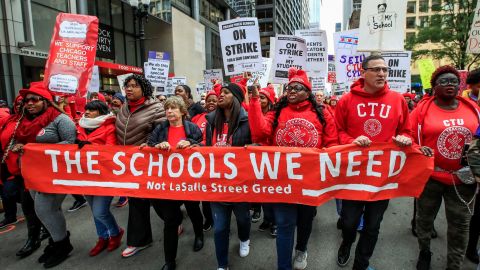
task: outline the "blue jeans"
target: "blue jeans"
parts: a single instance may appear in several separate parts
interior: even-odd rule
[[[87,201],[91,208],[97,232],[99,238],[107,239],[112,236],[116,236],[120,233],[118,225],[113,215],[110,210],[110,205],[112,201],[113,197],[109,196],[94,196],[86,195],[85,197]]]
[[[275,224],[274,214],[273,207],[271,203],[263,203],[262,206],[264,214],[264,222],[267,222]]]
[[[297,205],[293,204],[273,204],[274,216],[277,227],[276,248],[277,246],[277,270],[292,270],[292,255],[294,243],[295,235],[295,230],[297,219]]]
[[[250,218],[250,203],[221,203],[211,202],[211,207],[214,223],[214,238],[217,262],[218,264],[218,268],[226,268],[228,265],[228,259],[229,239],[231,215],[232,211],[234,212],[236,219],[239,239],[243,242],[249,240],[250,229],[251,225]]]
[[[17,202],[20,202],[20,197],[22,189],[21,185],[16,179],[7,180],[3,181],[3,186],[0,186],[0,196],[2,200],[5,212],[5,219],[9,221],[16,220],[17,214]],[[2,184],[0,180],[0,185]]]

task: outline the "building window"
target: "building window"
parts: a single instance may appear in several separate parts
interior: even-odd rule
[[[442,9],[442,0],[432,0],[432,4],[431,9],[433,11],[441,11]]]
[[[415,24],[416,18],[414,17],[407,17],[406,22],[406,28],[409,29],[415,29],[416,25]]]
[[[357,10],[361,10],[361,2],[363,1],[359,0],[354,0],[352,4],[353,9],[354,11]]]
[[[273,18],[273,10],[271,9],[266,9],[264,10],[258,10],[256,16],[259,19]]]
[[[257,0],[257,6],[260,5],[262,5],[273,4],[273,0]]]
[[[41,4],[37,4],[36,2],[31,2],[32,14],[32,18],[33,28],[35,35],[35,39],[36,43],[35,48],[39,49],[39,50],[48,52],[49,50],[51,40],[53,33],[53,27],[55,24],[57,14],[58,15],[59,11],[46,6]]]
[[[67,0],[33,0],[31,1],[47,7],[58,10],[59,11],[68,12],[67,8],[68,8]],[[35,11],[34,8],[33,11]]]
[[[427,16],[423,16],[419,17],[419,22],[421,23],[418,25],[422,28],[427,27],[429,26],[428,21],[429,23],[429,17]]]
[[[224,15],[221,9],[220,9],[211,3],[207,0],[202,0],[201,3],[200,8],[200,12],[201,16],[213,23],[216,24],[221,21],[225,21]]]
[[[261,46],[269,46],[270,44],[270,37],[261,37],[260,42],[261,40]]]
[[[122,4],[120,0],[112,0],[111,6],[111,10],[113,21],[113,27],[117,29],[123,29],[123,15]]]
[[[259,26],[260,32],[273,32],[273,23],[269,22],[265,23],[260,23]]]
[[[428,12],[429,5],[429,1],[427,0],[420,0],[419,5],[419,11],[422,12]]]
[[[409,1],[407,5],[407,13],[416,13],[416,2],[410,1]]]
[[[108,0],[98,0],[100,1],[95,1],[97,2],[98,12],[97,16],[99,17],[99,21],[102,23],[106,24],[111,25],[111,21],[110,12],[111,8],[110,7],[110,1]],[[93,4],[93,1],[89,2]]]

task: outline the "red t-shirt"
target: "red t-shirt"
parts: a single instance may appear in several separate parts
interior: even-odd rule
[[[212,146],[219,147],[230,147],[231,145],[231,137],[229,141],[227,141],[228,129],[228,123],[224,123],[222,134],[217,134],[216,130],[214,130],[214,133],[212,139]]]
[[[458,108],[454,110],[446,110],[442,109],[435,104],[431,104],[425,116],[421,132],[421,137],[422,145],[427,146],[434,149],[434,162],[435,166],[447,171],[455,171],[461,168],[460,162],[464,144],[470,142],[479,124],[477,115],[469,108],[463,102],[459,102]],[[435,170],[431,177],[436,180],[446,184],[452,185],[452,174]],[[461,183],[457,178],[455,184]],[[411,117],[416,117],[416,113]]]
[[[176,145],[182,140],[186,140],[186,136],[184,126],[175,127],[173,126],[169,126],[168,135],[168,136],[167,140],[171,147],[172,148],[176,148]]]

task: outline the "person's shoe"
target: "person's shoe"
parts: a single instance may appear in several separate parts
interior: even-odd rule
[[[342,230],[343,224],[343,220],[340,218],[342,217],[338,218],[336,225],[338,230]]]
[[[47,258],[44,264],[43,264],[45,268],[51,268],[58,265],[68,258],[68,257],[70,253],[73,249],[73,247],[70,242],[69,233],[67,233],[67,236],[62,240],[58,242],[54,242],[51,255]]]
[[[165,263],[161,269],[164,270],[175,270],[176,268],[176,263],[174,262],[172,263]]]
[[[124,229],[120,228],[119,229],[119,234],[115,236],[111,236],[108,242],[108,246],[107,250],[110,252],[118,248],[121,244],[121,240],[124,234]]]
[[[193,251],[196,252],[200,251],[203,248],[204,244],[204,238],[203,233],[202,235],[197,237],[197,235],[195,238],[193,247]]]
[[[259,211],[254,211],[251,217],[252,224],[253,223],[258,223],[256,222],[260,221],[261,217],[261,212]]]
[[[438,237],[438,234],[435,228],[436,227],[432,227],[432,231],[431,238],[434,239]]]
[[[42,241],[49,238],[50,236],[50,234],[46,228],[42,226],[40,230],[40,233],[39,240]]]
[[[19,220],[15,218],[16,219],[4,219],[1,221],[0,222],[0,229],[2,229],[8,226],[13,225],[19,222]]]
[[[44,249],[43,254],[38,258],[38,262],[41,263],[45,263],[48,258],[49,258],[52,253],[53,249],[53,245],[54,243],[52,238],[50,237],[48,240],[49,243],[48,244]]]
[[[337,260],[337,264],[342,267],[345,267],[348,263],[350,258],[351,244],[348,244],[342,241],[342,242],[338,251]]]
[[[33,236],[29,236],[26,242],[23,247],[19,250],[17,251],[16,256],[22,258],[24,258],[30,255],[41,246],[41,242],[37,232],[37,234]]]
[[[150,247],[151,244],[148,245],[140,247],[127,246],[127,248],[122,251],[122,256],[123,258],[127,258],[132,256],[141,251],[142,250],[146,249],[146,248]]]
[[[294,269],[297,270],[302,270],[306,268],[307,266],[307,255],[308,255],[306,251],[304,252],[297,250],[295,251],[294,264]]]
[[[269,222],[265,221],[263,221],[259,227],[258,230],[262,232],[267,230],[273,225]]]
[[[94,257],[92,256],[96,256],[99,254],[109,246],[109,239],[99,238],[95,246],[90,250],[89,255],[89,256]]]
[[[212,228],[212,224],[209,222],[205,222],[203,226],[203,231],[206,232],[211,230]]]
[[[430,250],[421,250],[419,254],[419,257],[416,265],[416,269],[419,270],[429,270],[430,268],[432,252],[431,254]]]
[[[73,205],[66,211],[70,212],[74,212],[87,205],[87,201],[86,200],[84,201],[74,201]]]
[[[249,240],[242,242],[241,240],[240,242],[239,253],[240,257],[245,257],[249,255],[250,247],[249,245],[250,241],[251,240]]]
[[[465,257],[473,263],[475,264],[479,264],[479,256],[477,252],[476,248],[467,248],[466,252]]]
[[[276,225],[272,225],[270,228],[270,235],[274,238],[278,237],[277,236],[277,227]]]
[[[115,203],[115,207],[120,208],[121,208],[125,206],[128,204],[128,197],[120,197],[118,201]]]

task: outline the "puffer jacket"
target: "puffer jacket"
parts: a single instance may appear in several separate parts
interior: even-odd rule
[[[142,105],[132,113],[129,111],[128,102],[123,105],[118,112],[115,125],[116,129],[117,145],[140,145],[146,142],[150,133],[153,131],[154,127],[162,121],[166,120],[165,115],[165,111],[162,104],[156,98],[149,98]]]

